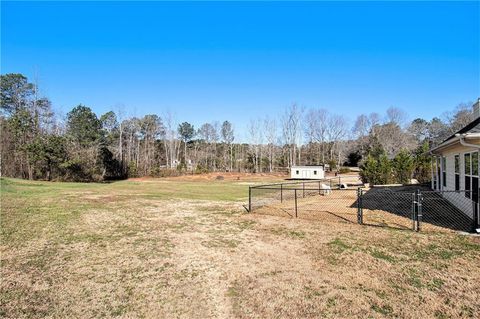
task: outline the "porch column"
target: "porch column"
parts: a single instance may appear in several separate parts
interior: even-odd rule
[[[431,189],[434,190],[435,188],[435,174],[434,176],[435,167],[436,157],[432,155],[431,168]]]

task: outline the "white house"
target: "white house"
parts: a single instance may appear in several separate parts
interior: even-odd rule
[[[291,169],[291,178],[294,179],[323,179],[325,175],[323,166],[292,166]]]
[[[432,189],[440,191],[446,191],[442,195],[460,209],[464,210],[468,215],[472,215],[471,203],[475,201],[477,213],[479,207],[479,172],[480,128],[480,99],[473,106],[474,120],[466,126],[448,138],[439,145],[431,149],[431,153],[434,157],[434,163],[432,167]],[[464,196],[461,196],[457,193],[447,191],[463,191]],[[479,224],[480,218],[476,213]]]

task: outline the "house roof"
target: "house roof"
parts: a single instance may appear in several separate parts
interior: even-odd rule
[[[449,137],[441,143],[435,147],[431,149],[431,152],[433,152],[444,148],[445,147],[455,144],[460,142],[460,135],[462,135],[466,138],[473,137],[477,137],[477,139],[480,135],[480,117],[478,117],[470,123]]]
[[[452,135],[442,142],[442,144],[447,141],[453,138],[458,134],[476,133],[480,133],[480,117],[479,117]]]

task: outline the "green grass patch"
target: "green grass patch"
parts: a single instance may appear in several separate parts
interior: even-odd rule
[[[295,239],[302,239],[306,237],[306,233],[304,231],[292,230],[285,228],[274,228],[269,231],[272,233],[279,236],[283,236]]]
[[[341,253],[351,248],[352,247],[340,239],[339,238],[335,238],[335,239],[329,242],[328,245],[331,248],[337,253]]]
[[[395,263],[396,261],[395,257],[389,254],[376,249],[374,249],[370,251],[370,255],[375,258],[378,259],[384,260],[390,263]]]
[[[387,305],[381,305],[373,304],[372,306],[371,304],[371,309],[378,313],[383,314],[381,315],[389,316],[393,314],[393,309],[391,306]]]

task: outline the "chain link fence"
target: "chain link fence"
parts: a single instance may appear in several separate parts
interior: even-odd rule
[[[416,186],[374,187],[369,189],[359,188],[344,188],[339,178],[325,180],[305,181],[254,186],[249,188],[249,211],[261,214],[319,220],[325,222],[338,222],[357,223],[367,225],[400,229],[411,229],[417,231],[432,231],[449,229],[459,231],[474,232],[479,223],[478,210],[479,210],[478,199],[472,199],[468,197],[469,193],[464,191],[433,191],[427,188]]]
[[[410,190],[398,190],[394,191],[389,188],[381,187],[368,189],[360,189],[358,194],[359,206],[361,217],[361,223],[367,225],[379,226],[403,229],[415,229],[414,216],[414,211],[415,193]]]
[[[464,191],[421,191],[419,194],[421,207],[421,226],[425,229],[433,229],[437,227],[447,228],[460,231],[467,231],[474,232],[478,225],[478,200],[468,198],[468,192]]]

